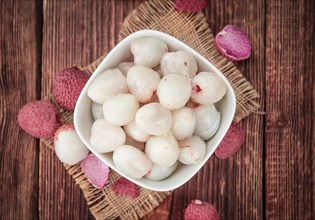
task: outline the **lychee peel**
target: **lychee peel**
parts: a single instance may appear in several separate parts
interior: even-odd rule
[[[245,131],[244,129],[240,127],[240,125],[235,122],[233,122],[230,126],[226,134],[216,150],[215,149],[215,154],[218,158],[223,159],[230,157],[239,150],[244,143],[245,141]]]
[[[246,59],[250,56],[251,45],[250,42],[248,35],[242,29],[237,26],[233,25],[228,25],[223,28],[223,30],[218,33],[215,37],[215,44],[217,48],[224,56],[233,61],[238,61]]]
[[[128,179],[122,177],[115,181],[115,182],[113,186],[113,190],[116,195],[130,197],[128,198],[134,199],[139,196],[140,191],[140,187],[137,185],[128,180]]]
[[[93,154],[88,154],[81,162],[81,168],[86,177],[91,184],[95,187],[99,189],[101,189],[109,182],[108,178],[110,171],[109,167],[97,157]]]

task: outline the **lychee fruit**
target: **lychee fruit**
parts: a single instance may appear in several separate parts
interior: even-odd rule
[[[54,138],[54,140],[55,152],[60,161],[69,165],[74,165],[81,161],[82,160],[88,155],[89,151],[79,137],[73,125],[69,124],[68,125],[64,125],[59,128],[56,132]]]
[[[87,82],[89,78],[89,75],[83,71],[82,71],[75,67],[71,67],[73,68],[66,68],[60,71],[57,75],[53,83],[53,94],[57,102],[61,107],[66,109],[69,110],[74,110],[77,100],[82,90]]]
[[[159,84],[157,89],[157,93],[160,103],[167,108],[171,110],[179,109],[185,105],[189,100],[192,92],[191,83],[189,79],[183,75],[173,74],[166,74],[161,80]]]
[[[201,105],[194,109],[196,120],[196,122],[194,134],[200,137],[205,140],[209,140],[215,134],[218,129],[220,125],[221,117],[221,113],[216,109],[215,105],[211,104],[209,105]]]
[[[18,114],[18,122],[21,128],[29,134],[34,137],[39,138],[49,138],[53,136],[55,131],[60,127],[59,117],[59,113],[56,107],[48,101],[44,100],[40,100],[38,101],[33,101],[28,103],[21,108]]]
[[[184,217],[185,220],[220,220],[220,217],[218,213],[214,207],[209,203],[203,201],[197,200],[193,200],[188,206],[185,210]]]
[[[164,179],[171,175],[176,169],[179,163],[180,162],[176,162],[176,163],[169,167],[160,166],[156,164],[152,164],[152,168],[151,169],[144,177],[147,179],[155,181],[163,180]]]
[[[196,164],[202,161],[204,158],[206,154],[206,143],[203,139],[198,136],[193,136],[179,142],[180,150],[180,154],[178,159],[181,163],[186,164]]]
[[[168,74],[177,74],[185,76],[189,78],[193,78],[196,75],[198,67],[197,68],[197,63],[194,57],[189,53],[185,51],[177,51],[175,52],[170,52],[163,55],[160,66],[164,76]]]
[[[81,162],[81,168],[88,180],[93,186],[99,189],[102,189],[108,182],[108,178],[110,171],[109,167],[97,157],[93,154],[88,154]]]
[[[201,72],[195,76],[192,80],[192,87],[191,99],[193,102],[205,105],[210,104],[216,103],[217,101],[221,100],[226,93],[226,86],[224,81],[216,74],[212,72]]]

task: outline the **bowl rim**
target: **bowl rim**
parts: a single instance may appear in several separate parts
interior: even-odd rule
[[[183,185],[191,179],[205,164],[213,154],[215,150],[219,145],[222,140],[227,133],[228,129],[232,122],[235,114],[236,108],[236,98],[235,93],[230,83],[224,74],[213,64],[207,59],[194,49],[185,43],[178,39],[166,33],[154,30],[140,30],[129,35],[120,41],[106,56],[101,62],[95,70],[81,92],[74,110],[73,118],[74,126],[79,137],[89,150],[108,166],[116,172],[134,183],[144,188],[155,191],[168,191],[173,190]],[[175,182],[171,187],[167,187],[159,186],[159,188],[149,186],[140,182],[136,179],[130,177],[120,172],[115,166],[113,167],[105,161],[103,158],[99,157],[99,153],[95,151],[85,139],[82,134],[80,128],[78,120],[78,110],[80,103],[83,98],[87,93],[88,88],[94,80],[102,71],[98,71],[102,66],[110,61],[113,55],[122,47],[127,43],[139,38],[146,37],[157,37],[162,38],[167,38],[167,41],[172,41],[185,48],[185,51],[192,53],[194,57],[198,57],[197,62],[199,58],[202,62],[207,64],[217,74],[225,81],[225,84],[231,96],[231,100],[228,106],[232,108],[232,112],[228,121],[228,126],[224,127],[222,134],[217,144],[209,155],[206,154],[205,158],[199,164],[195,171],[189,174],[188,178],[186,178],[182,181]]]

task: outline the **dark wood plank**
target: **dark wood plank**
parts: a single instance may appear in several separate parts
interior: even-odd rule
[[[314,141],[314,92],[315,58],[314,54],[315,48],[314,40],[315,32],[315,2],[311,0],[301,0],[297,1],[268,1],[267,8],[267,18],[266,59],[266,135],[265,139],[266,153],[266,219],[315,219],[314,168],[315,148]]]
[[[42,96],[46,96],[51,93],[51,89],[52,81],[55,75],[60,69],[71,66],[74,64],[87,64],[102,54],[101,48],[107,50],[107,38],[108,34],[103,30],[107,28],[107,23],[97,21],[96,16],[104,17],[104,21],[108,20],[106,11],[107,7],[107,2],[96,7],[96,5],[87,1],[60,1],[44,1],[44,10],[42,66]],[[67,173],[53,152],[41,145],[40,158],[39,207],[41,219],[87,219],[89,215],[88,209],[83,194],[78,186],[76,186],[72,179]],[[94,46],[97,41],[98,47]],[[100,39],[96,38],[101,35]]]
[[[174,192],[173,204],[172,208],[171,219],[179,219],[183,218],[183,210],[191,200],[196,199],[204,200],[214,204],[223,219],[261,219],[263,216],[263,195],[262,191],[263,185],[263,127],[264,129],[263,117],[259,115],[251,115],[242,122],[242,126],[246,129],[246,143],[241,150],[231,158],[225,160],[221,160],[213,156],[198,174],[188,183]],[[264,63],[264,16],[265,12],[264,7],[264,1],[245,1],[241,0],[237,1],[219,1],[211,1],[206,11],[206,15],[211,29],[216,33],[222,29],[226,24],[235,24],[243,28],[248,34],[251,40],[252,46],[252,55],[247,61],[235,63],[241,71],[249,80],[260,94],[264,98],[264,74],[265,70]],[[264,108],[264,101],[262,98],[262,111]]]
[[[94,1],[75,1],[45,0],[44,5],[43,44],[42,63],[42,97],[51,93],[51,85],[53,78],[58,70],[77,64],[86,65],[94,61],[104,53],[114,47],[118,40],[118,33],[124,18],[135,6],[139,1],[134,2],[102,0]],[[91,218],[83,195],[80,189],[66,172],[54,153],[42,146],[41,145],[40,158],[39,207],[41,219],[84,219]]]
[[[39,67],[41,45],[39,40],[41,31],[41,20],[40,16],[42,9],[41,4],[35,1],[0,1],[0,70],[1,74],[0,83],[0,144],[0,181],[1,185],[0,194],[0,219],[38,219],[38,163],[39,159],[38,154],[38,141],[27,134],[19,128],[17,121],[18,110],[25,104],[36,99],[38,95],[37,93],[40,89],[40,65]]]

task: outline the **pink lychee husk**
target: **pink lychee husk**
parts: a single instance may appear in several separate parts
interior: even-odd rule
[[[53,83],[53,94],[58,104],[63,108],[67,110],[74,110],[77,100],[82,90],[87,82],[89,78],[89,75],[83,71],[79,70],[76,66],[71,68],[66,68],[60,71],[57,75]]]
[[[216,150],[215,149],[215,154],[218,158],[223,159],[229,158],[230,157],[238,151],[244,143],[245,141],[245,131],[244,129],[240,127],[240,125],[234,122],[230,125],[230,126],[226,134]]]
[[[134,199],[139,196],[140,191],[140,187],[127,179],[123,177],[122,177],[115,181],[115,182],[113,186],[113,190],[116,195],[124,196],[128,197],[132,199]]]
[[[185,210],[184,217],[185,220],[220,220],[220,216],[214,207],[214,206],[209,203],[203,201],[197,200],[193,200],[187,207]]]
[[[88,154],[81,162],[81,168],[88,180],[93,186],[99,189],[102,189],[109,182],[108,179],[110,171],[109,167],[93,154]]]
[[[233,61],[238,61],[246,59],[250,56],[251,47],[249,38],[247,34],[240,28],[238,26],[232,25],[226,25],[215,37],[215,44],[217,48],[223,55],[224,56]]]
[[[18,114],[18,122],[21,128],[29,134],[34,137],[39,138],[49,138],[53,136],[55,132],[60,126],[60,121],[58,109],[52,104],[48,101],[44,100],[40,100],[38,101],[33,101],[28,103],[21,108]]]
[[[208,2],[207,0],[175,0],[175,9],[180,12],[199,12],[201,11],[207,6]]]

